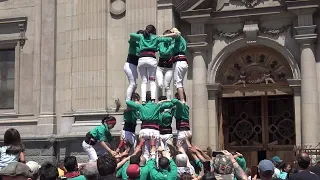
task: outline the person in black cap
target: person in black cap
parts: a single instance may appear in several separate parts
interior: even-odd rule
[[[32,180],[33,175],[32,172],[28,166],[22,163],[18,162],[13,162],[11,163],[10,163],[4,168],[0,171],[0,177],[2,177],[2,180]]]
[[[116,118],[108,115],[102,119],[102,124],[98,126],[86,134],[85,140],[83,141],[82,146],[83,148],[88,154],[90,161],[95,161],[98,159],[98,155],[102,155],[107,151],[111,153],[114,157],[117,153],[110,148],[107,144],[109,144],[112,140],[113,139],[109,129],[111,129],[115,126],[116,122]],[[106,141],[107,143],[104,142]]]

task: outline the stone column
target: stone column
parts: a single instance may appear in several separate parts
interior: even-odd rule
[[[40,85],[40,112],[38,124],[38,134],[51,134],[56,132],[55,123],[56,125],[55,118],[56,120],[55,111],[55,100],[56,68],[55,66],[56,62],[56,51],[55,47],[56,43],[56,0],[42,0],[41,7],[42,5],[41,18],[41,53],[40,58],[41,56]]]
[[[219,135],[218,133],[219,129],[219,95],[221,89],[221,85],[219,84],[212,84],[214,85],[209,85],[207,86],[208,92],[208,110],[209,120],[208,124],[209,130],[208,128],[209,136],[209,140],[208,138],[209,143],[209,147],[211,147],[213,151],[214,150],[218,150],[219,148],[219,139],[218,141]]]
[[[308,145],[314,147],[319,144],[319,133],[317,133],[319,125],[319,110],[318,87],[317,76],[315,55],[314,52],[314,42],[317,38],[317,34],[315,34],[316,25],[313,24],[313,14],[317,9],[317,5],[313,6],[308,6],[296,4],[296,5],[287,8],[295,13],[298,17],[298,26],[294,28],[298,34],[294,36],[300,45],[301,57],[300,59],[301,63],[301,113],[302,117],[301,128],[302,136],[301,141],[302,145]]]
[[[206,60],[205,62],[206,56],[206,45],[207,47],[206,39],[207,35],[204,32],[204,24],[192,24],[192,33],[197,35],[189,35],[188,38],[191,42],[188,46],[192,52],[193,56],[192,69],[193,81],[192,88],[192,121],[192,125],[193,139],[195,144],[202,148],[207,148],[209,141],[208,123],[209,125],[208,110],[208,93],[206,85],[207,85],[207,75]]]

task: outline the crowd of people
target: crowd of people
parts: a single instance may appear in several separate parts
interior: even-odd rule
[[[4,145],[0,149],[0,175],[3,180],[23,179],[34,180],[54,180],[61,179],[84,180],[110,180],[114,179],[135,180],[194,180],[198,179],[207,180],[256,180],[287,179],[318,180],[320,173],[320,165],[310,168],[310,156],[305,153],[298,154],[297,159],[296,169],[289,164],[284,163],[277,155],[270,160],[262,160],[258,166],[258,173],[252,174],[252,170],[247,167],[245,158],[238,152],[230,152],[226,150],[210,153],[199,148],[192,143],[192,135],[189,122],[189,107],[186,102],[187,98],[184,91],[183,81],[188,69],[188,65],[186,55],[186,42],[177,28],[168,29],[161,35],[156,35],[156,28],[152,25],[148,25],[145,30],[140,30],[136,33],[130,33],[128,58],[124,66],[124,70],[129,80],[129,85],[126,95],[126,107],[123,114],[124,124],[118,147],[114,148],[109,144],[114,139],[110,131],[117,122],[115,117],[108,115],[102,119],[101,124],[87,133],[82,144],[83,150],[88,154],[89,162],[80,164],[75,156],[68,156],[62,161],[56,164],[48,162],[41,165],[33,161],[26,161],[23,144],[18,131],[12,128],[7,130],[4,135]],[[135,92],[137,86],[138,70],[141,77],[141,96]],[[172,122],[174,118],[176,122],[177,137],[174,142],[172,130]],[[173,79],[177,92],[173,98],[170,89],[171,78]],[[136,127],[138,118],[142,123],[138,138],[136,136]],[[156,51],[161,55],[158,62],[156,58]],[[151,91],[146,91],[149,83]],[[164,88],[165,96],[161,95]]]

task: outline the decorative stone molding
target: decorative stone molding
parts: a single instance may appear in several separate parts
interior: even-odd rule
[[[244,34],[243,29],[239,29],[238,31],[234,32],[224,32],[216,29],[213,31],[214,37],[213,36],[214,40],[216,36],[228,39],[233,39],[243,34],[243,32]]]
[[[243,28],[243,32],[245,32],[247,40],[247,43],[255,43],[257,39],[257,36],[259,29],[258,23],[251,22],[247,22],[244,26]]]
[[[16,27],[16,29],[13,29],[13,32],[16,32],[17,36],[18,35],[16,38],[7,38],[7,40],[9,40],[11,39],[11,41],[16,40],[18,40],[21,47],[23,47],[27,38],[26,38],[25,34],[27,25],[27,17],[18,17],[16,18],[0,19],[0,28],[4,27],[11,25],[15,25]],[[13,33],[11,34],[0,34],[1,35],[3,35],[7,37],[10,37],[16,33]]]
[[[259,4],[260,2],[260,0],[242,0],[242,1],[247,8],[252,8]]]
[[[291,27],[293,26],[290,24],[291,25],[287,25],[282,27],[278,29],[268,29],[260,26],[260,31],[261,33],[273,36],[277,36],[285,32]]]
[[[26,22],[21,22],[17,25],[19,25],[20,33],[20,38],[19,43],[20,41],[20,46],[23,47],[25,43],[26,39],[25,33],[26,29]]]
[[[126,0],[110,0],[110,13],[113,15],[122,15],[126,10]]]
[[[310,26],[304,26],[294,27],[297,33],[297,35],[295,35],[295,39],[302,45],[312,45],[317,38],[317,34],[315,34],[316,25],[312,25]]]
[[[190,42],[189,44],[188,42],[188,49],[189,47],[192,51],[196,52],[200,52],[206,49],[206,48],[208,44],[206,41],[207,37],[207,34],[199,34],[197,35],[188,35],[187,37]]]

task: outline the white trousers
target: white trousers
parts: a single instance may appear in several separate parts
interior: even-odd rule
[[[100,156],[104,154],[107,150],[102,146],[101,147],[100,141],[96,141],[98,142],[94,145],[93,146],[88,144],[84,141],[83,140],[82,146],[84,151],[87,152],[90,161],[95,161],[99,158],[97,157]],[[108,143],[107,145],[109,146]]]
[[[126,96],[126,100],[130,100],[133,92],[135,92],[135,91],[137,87],[137,79],[138,77],[137,66],[133,64],[126,62],[124,65],[124,72],[125,72],[129,82],[129,85],[127,89]]]
[[[160,97],[162,94],[162,90],[164,87],[166,95],[167,99],[171,99],[171,93],[170,86],[173,74],[173,69],[171,68],[159,67],[159,66],[157,67],[156,76],[157,84],[159,89],[157,90],[160,92],[159,95]]]
[[[157,91],[156,85],[155,78],[156,80],[156,75],[157,61],[155,58],[151,57],[143,57],[139,58],[138,68],[141,78],[141,101],[146,101],[146,95],[148,79],[150,83],[151,99],[156,99],[156,89]]]
[[[129,131],[122,130],[122,136],[124,140],[128,142],[132,145],[133,145],[130,149],[129,155],[130,154],[131,156],[134,152],[134,148],[135,149],[137,143],[136,138],[136,137],[135,133],[133,133]]]
[[[161,142],[160,140],[161,146],[162,148],[167,151],[170,151],[169,145],[168,145],[173,138],[173,135],[171,134],[165,134],[161,135],[160,133],[160,138]]]
[[[182,148],[186,151],[184,152],[188,152],[188,146],[185,141],[186,139],[186,133],[190,134],[191,136],[192,134],[190,130],[186,131],[179,131],[178,129],[177,134],[178,137],[176,138],[182,142]]]
[[[188,70],[188,63],[185,61],[178,61],[173,64],[174,74],[174,78],[173,76],[174,82],[174,86],[177,88],[181,88],[185,87],[183,85],[184,78]]]
[[[150,129],[141,129],[139,133],[139,137],[143,137],[145,140],[144,147],[143,145],[142,152],[143,156],[148,160],[150,159],[150,150],[151,152],[150,144],[150,140],[152,136],[156,136],[154,137],[158,140],[160,137],[160,132],[158,130]],[[158,141],[155,142],[156,148],[158,148]]]

